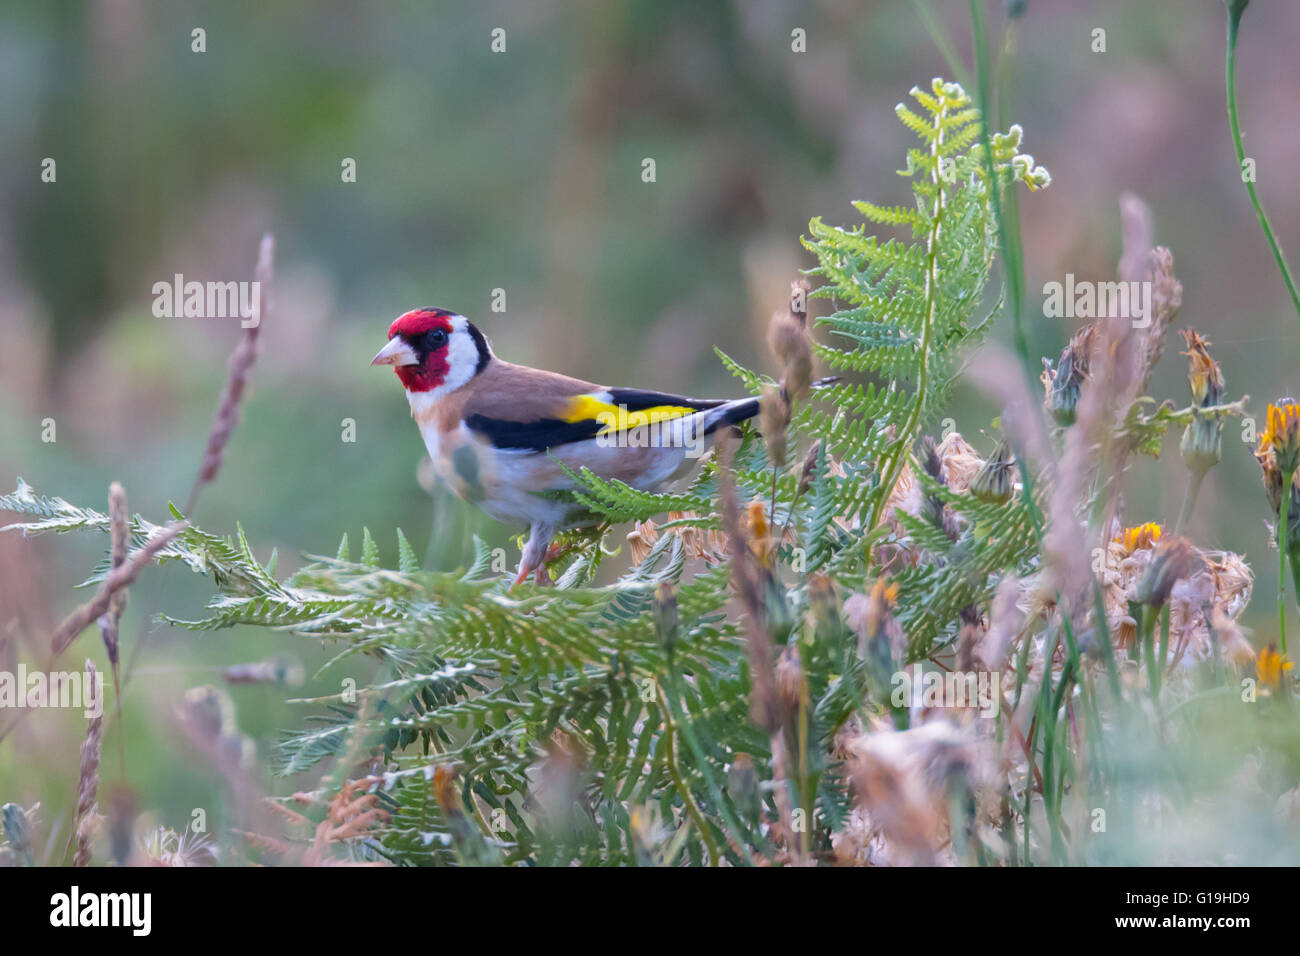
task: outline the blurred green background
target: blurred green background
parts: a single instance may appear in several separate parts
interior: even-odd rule
[[[133,509],[158,522],[189,492],[239,329],[237,320],[154,318],[152,285],[163,280],[250,280],[260,234],[273,230],[278,244],[274,298],[252,387],[218,481],[201,495],[197,523],[224,534],[241,522],[260,558],[278,548],[280,573],[369,526],[392,561],[397,525],[435,568],[464,563],[470,530],[506,546],[515,532],[421,487],[416,471],[424,450],[392,373],[367,367],[393,316],[418,305],[448,306],[474,318],[504,357],[600,381],[704,394],[738,394],[711,349],[765,369],[764,327],[807,259],[797,242],[811,216],[855,224],[850,201],[907,202],[901,169],[911,137],[892,114],[911,86],[951,72],[925,23],[927,13],[966,65],[971,62],[966,4],[787,0],[369,4],[92,2],[5,4],[0,17],[0,481],[7,491],[20,474],[41,492],[102,509],[110,480],[123,481]],[[1118,195],[1131,190],[1151,204],[1158,242],[1171,246],[1185,291],[1180,323],[1209,335],[1233,398],[1247,392],[1260,422],[1265,401],[1296,389],[1297,321],[1241,185],[1223,108],[1224,15],[1221,0],[1029,0],[1009,50],[1003,4],[989,3],[990,39],[1011,98],[1000,120],[1025,126],[1025,149],[1054,174],[1050,190],[1021,199],[1032,351],[1055,358],[1072,327],[1040,315],[1044,281],[1112,278],[1119,253]],[[331,650],[290,635],[182,632],[154,622],[157,613],[197,618],[211,585],[172,565],[134,587],[122,630],[136,672],[124,702],[128,778],[142,805],[179,830],[193,807],[213,806],[214,777],[170,728],[172,704],[187,687],[221,680],[222,666],[293,653],[313,672]],[[1297,4],[1257,0],[1245,14],[1237,80],[1248,154],[1257,160],[1259,189],[1285,247],[1299,249]],[[107,544],[91,537],[30,540],[0,536],[0,636],[8,659],[42,660],[49,634]],[[1249,623],[1259,645],[1273,638],[1273,584],[1257,465],[1229,426],[1221,465],[1209,474],[1191,530],[1200,545],[1243,552],[1260,575]],[[74,797],[82,718],[48,710],[0,726],[0,801],[41,802],[55,821]],[[301,723],[306,712],[283,699],[338,690],[339,672],[298,687],[231,687],[239,728],[269,754],[278,728]],[[1129,521],[1172,519],[1186,480],[1172,436],[1161,462],[1138,462],[1127,484]],[[1152,393],[1186,404],[1185,366],[1171,340]],[[997,411],[966,391],[952,410],[959,428],[974,439]],[[88,631],[63,660],[104,659],[98,636]],[[106,779],[116,777],[117,726],[106,741]],[[43,158],[56,159],[57,182],[40,181]],[[356,420],[356,443],[341,441],[343,418]],[[341,181],[343,159],[356,160],[356,183]],[[506,52],[491,51],[492,29],[505,29]],[[1106,53],[1091,52],[1094,29],[1106,30]],[[656,160],[656,182],[642,182],[643,158]],[[794,29],[806,30],[807,52],[791,51]],[[493,289],[505,289],[506,311],[491,312]],[[206,31],[206,52],[191,51],[194,28]],[[56,420],[56,442],[40,440],[46,418]]]

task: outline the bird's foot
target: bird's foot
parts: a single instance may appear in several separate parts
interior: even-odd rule
[[[533,575],[534,583],[538,586],[544,586],[550,584],[551,580],[548,569],[548,564],[565,554],[570,550],[568,546],[553,543],[549,545],[544,555],[535,566],[530,566],[526,560],[521,562],[517,575],[510,589],[511,591],[526,580],[530,574]]]

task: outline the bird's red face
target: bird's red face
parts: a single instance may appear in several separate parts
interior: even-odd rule
[[[449,346],[454,333],[453,314],[444,310],[428,308],[410,311],[398,317],[389,327],[389,343],[372,360],[372,365],[391,364],[405,387],[411,392],[428,392],[444,384],[450,371]]]
[[[481,333],[461,315],[444,309],[424,308],[405,312],[390,325],[387,344],[372,360],[372,365],[390,364],[409,393],[432,393],[435,400],[444,392],[459,388],[484,368],[491,356],[490,348]]]

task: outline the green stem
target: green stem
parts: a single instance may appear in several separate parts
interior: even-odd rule
[[[696,825],[707,848],[711,866],[718,867],[720,860],[720,855],[710,830],[688,786],[682,777],[678,768],[673,743],[675,729],[666,700],[661,689],[661,703],[663,704],[666,735],[666,763],[670,776],[682,797],[688,813]]]
[[[1288,555],[1288,559],[1291,569],[1294,592],[1298,605],[1300,609],[1300,564]]]
[[[1140,630],[1139,641],[1142,656],[1145,660],[1147,666],[1149,686],[1153,701],[1159,693],[1159,677],[1155,662],[1154,635],[1154,625],[1156,616],[1155,609],[1148,605],[1143,605],[1139,625]]]
[[[970,85],[970,80],[954,47],[927,0],[912,0],[913,5],[927,32],[944,59],[955,80],[967,89]]]
[[[1157,676],[1156,685],[1156,695],[1159,691],[1167,665],[1170,634],[1171,612],[1170,605],[1166,604],[1161,612],[1161,634],[1158,658],[1155,662],[1154,672]]]
[[[1294,472],[1285,473],[1278,513],[1279,517],[1278,531],[1279,553],[1278,584],[1277,604],[1278,608],[1280,642],[1282,653],[1286,654],[1287,650],[1285,616],[1285,572],[1287,559],[1290,493]]]
[[[666,680],[662,685],[665,721],[672,717],[679,735],[684,739],[696,762],[697,769],[703,777],[710,796],[724,822],[724,827],[730,835],[747,864],[752,865],[753,860],[744,835],[746,830],[732,812],[710,770],[710,763],[688,721],[680,712],[678,706],[679,691],[676,685],[676,675],[671,669]]]
[[[1228,9],[1226,61],[1225,65],[1227,112],[1239,167],[1243,166],[1246,158],[1238,118],[1235,83],[1235,56],[1240,22],[1246,3],[1228,3]],[[1258,198],[1253,181],[1247,180],[1245,184],[1252,205],[1281,272],[1296,311],[1300,316],[1300,296],[1285,258],[1268,219]]]
[[[997,224],[1005,278],[1009,292],[1015,349],[1032,387],[1036,379],[1022,320],[1023,278],[1018,245],[1013,245],[1008,236],[1008,229],[1001,209],[1001,196],[996,177],[989,126],[989,76],[987,52],[985,42],[986,35],[981,0],[969,0],[977,78],[977,105],[980,111],[981,136],[994,216]]]
[[[1176,534],[1180,534],[1186,523],[1189,519],[1197,498],[1201,484],[1207,471],[1191,471],[1179,515],[1174,529]]]
[[[931,227],[927,239],[925,292],[926,304],[924,323],[919,351],[920,362],[915,391],[915,400],[881,471],[883,481],[878,489],[867,530],[874,530],[882,518],[888,500],[906,462],[914,433],[919,425],[926,402],[930,370],[930,350],[937,309],[938,247],[946,199],[945,184],[940,173],[940,155],[943,143],[943,123],[947,116],[948,109],[946,98],[934,118],[936,133],[930,147],[933,164],[931,175],[936,189]]]

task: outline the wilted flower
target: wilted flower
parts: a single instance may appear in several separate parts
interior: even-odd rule
[[[647,558],[659,536],[655,523],[651,519],[636,522],[632,531],[625,536],[630,548],[633,564],[639,564]]]
[[[971,481],[983,465],[983,460],[973,446],[957,431],[951,431],[939,442],[935,450],[939,463],[939,480],[954,492],[959,493],[968,489]]]
[[[1255,451],[1255,456],[1261,468],[1261,477],[1271,512],[1276,515],[1280,509],[1283,477],[1277,466],[1276,457],[1271,447],[1262,447]],[[1293,490],[1292,497],[1295,498],[1294,487],[1295,478],[1293,476]]]
[[[949,813],[954,784],[962,782],[973,789],[993,775],[989,753],[968,731],[946,720],[936,720],[908,730],[864,732],[843,741],[841,745],[857,805],[869,823],[872,862],[882,864],[935,864],[950,841]]]
[[[1208,353],[1209,342],[1192,329],[1181,331],[1189,349],[1182,354],[1189,356],[1188,381],[1197,406],[1203,408],[1217,405],[1222,397],[1224,379],[1217,362]],[[1220,461],[1222,423],[1216,416],[1197,417],[1185,430],[1180,445],[1180,452],[1189,470],[1195,475],[1202,475]]]
[[[874,678],[878,681],[885,679],[894,667],[894,661],[903,658],[906,653],[906,637],[894,613],[899,590],[898,585],[881,576],[875,580],[868,594],[854,594],[847,599],[843,608],[845,620],[858,636],[858,656],[869,663]]]
[[[1046,393],[1045,405],[1057,423],[1066,427],[1074,422],[1083,381],[1088,377],[1096,325],[1090,324],[1080,329],[1071,339],[1063,351],[1055,368],[1044,358],[1045,369],[1041,377]]]
[[[704,560],[710,563],[717,563],[728,552],[725,534],[718,530],[685,525],[676,525],[668,529],[669,533],[679,538],[688,557]],[[640,563],[648,557],[660,536],[659,528],[654,521],[648,519],[636,523],[632,531],[626,536],[634,563]],[[699,518],[695,512],[669,512],[667,516],[670,522]]]
[[[1200,560],[1190,542],[1181,536],[1173,535],[1162,539],[1157,547],[1137,588],[1136,600],[1140,603],[1157,608],[1167,603],[1174,586],[1179,580],[1187,578]]]
[[[1176,661],[1185,659],[1190,663],[1208,658],[1216,648],[1211,636],[1212,623],[1220,655],[1235,666],[1254,660],[1254,653],[1235,622],[1249,602],[1254,580],[1249,567],[1235,552],[1194,550],[1191,573],[1174,584],[1167,599],[1171,610],[1171,643]],[[1107,546],[1100,571],[1106,623],[1116,648],[1131,648],[1136,638],[1137,622],[1130,612],[1130,603],[1139,601],[1139,593],[1162,537],[1160,525],[1149,523],[1125,529],[1117,534]]]
[[[970,493],[979,500],[990,503],[1003,504],[1010,500],[1014,492],[1014,476],[1015,462],[1007,441],[1001,440],[992,457],[984,462],[971,480],[969,487]]]
[[[1218,404],[1222,396],[1224,385],[1224,380],[1219,364],[1209,355],[1208,346],[1212,343],[1192,329],[1181,330],[1188,350],[1181,353],[1189,358],[1188,380],[1197,405],[1204,406]]]
[[[933,477],[954,492],[959,493],[969,490],[970,482],[983,464],[983,460],[974,447],[967,442],[956,430],[950,432],[932,449],[937,462],[937,471],[930,471]],[[901,470],[899,478],[886,502],[885,514],[892,517],[899,511],[919,517],[928,503],[911,465],[908,461]],[[828,459],[830,473],[843,477],[845,472],[838,463]],[[837,517],[837,523],[848,530],[852,525]],[[916,554],[909,554],[909,563],[914,563]]]
[[[212,866],[218,863],[217,847],[210,836],[192,831],[188,828],[181,834],[162,826],[156,826],[141,840],[141,850],[149,865],[169,867],[187,867]]]

